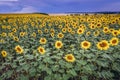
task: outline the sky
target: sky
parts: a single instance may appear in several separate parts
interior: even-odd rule
[[[120,11],[120,0],[0,0],[0,13],[31,13],[35,12],[50,13],[57,13],[72,12],[94,12],[109,11]]]

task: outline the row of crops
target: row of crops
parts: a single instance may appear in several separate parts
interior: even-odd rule
[[[91,15],[69,16],[43,16],[45,15],[36,16],[33,14],[32,16],[28,14],[27,16],[25,15],[4,15],[0,16],[0,80],[55,80],[119,80],[120,72],[120,15],[118,14],[105,14]]]

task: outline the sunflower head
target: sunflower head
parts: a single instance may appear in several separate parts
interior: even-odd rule
[[[90,48],[91,44],[89,41],[83,41],[82,43],[81,41],[81,46],[83,49],[87,49]]]
[[[19,38],[14,36],[13,37],[14,41],[19,41]]]
[[[64,36],[64,34],[62,33],[58,33],[57,37],[59,38],[63,38]]]
[[[2,52],[1,50],[1,54],[4,58],[5,57],[7,56],[7,52],[3,50]]]
[[[113,36],[118,36],[119,35],[119,31],[117,30],[113,30],[112,33]]]
[[[38,41],[42,44],[46,44],[47,41],[46,38],[42,38]]]
[[[78,35],[79,34],[80,34],[84,33],[84,29],[80,28],[77,30]]]
[[[113,37],[110,41],[110,45],[114,46],[117,45],[118,45],[119,41],[119,39],[115,37]]]
[[[109,29],[108,27],[104,27],[103,30],[103,32],[108,34],[110,30]]]
[[[58,49],[62,48],[63,44],[61,41],[56,41],[55,43],[55,47]]]
[[[18,45],[15,47],[15,51],[20,54],[22,54],[24,50],[23,49],[20,45]]]
[[[23,37],[25,34],[25,32],[20,32],[20,36]]]
[[[38,50],[39,53],[43,55],[44,53],[45,55],[45,49],[43,47],[39,46],[37,50]]]
[[[74,62],[75,60],[75,58],[73,54],[69,54],[65,55],[64,59],[68,62]]]
[[[97,48],[101,50],[107,50],[109,48],[109,44],[108,41],[104,40],[101,41],[97,43]]]

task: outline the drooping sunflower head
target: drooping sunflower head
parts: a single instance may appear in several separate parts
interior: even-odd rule
[[[2,52],[1,50],[1,54],[4,58],[5,57],[7,56],[7,52],[3,50]]]
[[[44,53],[45,55],[45,49],[43,47],[39,46],[37,50],[38,50],[39,53],[43,55]]]
[[[61,41],[56,41],[55,44],[55,48],[59,49],[62,48],[63,44]]]
[[[101,50],[107,50],[109,48],[109,44],[108,41],[104,40],[101,41],[97,43],[97,48]]]
[[[64,59],[68,62],[74,62],[75,60],[75,58],[73,54],[69,54],[65,55]]]
[[[15,51],[20,54],[22,54],[24,50],[23,49],[20,45],[18,45],[15,47]]]
[[[81,41],[81,46],[83,49],[87,49],[90,48],[91,44],[89,41],[83,41],[82,43]]]
[[[46,38],[42,38],[38,41],[42,44],[46,44],[47,41]]]
[[[110,41],[110,45],[114,46],[117,45],[118,45],[119,41],[119,39],[115,37],[113,37]]]

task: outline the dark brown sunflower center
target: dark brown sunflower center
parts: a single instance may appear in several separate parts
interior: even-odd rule
[[[118,41],[114,40],[113,39],[112,43],[116,43]]]
[[[67,59],[72,60],[73,59],[72,56],[68,56]]]
[[[88,46],[88,43],[86,42],[82,45],[87,46]]]
[[[102,47],[106,47],[108,45],[104,42],[103,42],[99,45]]]

